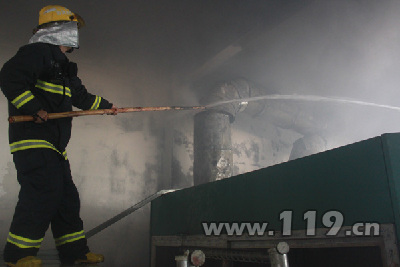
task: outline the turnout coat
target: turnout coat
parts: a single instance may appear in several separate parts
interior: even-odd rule
[[[9,103],[9,115],[35,115],[41,108],[49,113],[72,111],[73,106],[83,110],[92,109],[107,109],[112,107],[112,103],[101,97],[89,93],[77,75],[77,65],[69,61],[65,54],[63,54],[58,46],[44,43],[33,43],[21,47],[15,56],[5,63],[0,72],[0,86]],[[24,122],[9,124],[9,138],[11,153],[32,148],[47,148],[55,150],[67,160],[65,149],[70,139],[72,118],[62,118],[64,119],[49,120],[45,123]]]

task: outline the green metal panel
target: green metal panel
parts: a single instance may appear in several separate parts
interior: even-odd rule
[[[394,218],[391,197],[386,169],[390,163],[385,164],[385,157],[392,157],[400,158],[400,134],[383,137],[391,155],[384,154],[381,136],[307,157],[244,174],[223,180],[205,184],[168,194],[152,202],[151,219],[151,235],[188,235],[203,234],[201,222],[268,222],[270,230],[281,231],[282,223],[279,217],[282,211],[293,210],[292,230],[298,230],[305,229],[306,223],[303,218],[304,213],[309,210],[317,210],[317,227],[322,227],[321,218],[327,211],[334,210],[340,211],[344,217],[344,225],[349,226],[357,222],[394,223]],[[400,177],[400,167],[392,168],[393,177]],[[400,193],[400,185],[398,180],[395,186],[395,193]]]
[[[400,141],[399,134],[398,133],[394,134],[386,134],[382,135],[383,150],[385,155],[385,159],[387,171],[388,179],[394,214],[395,223],[396,225],[397,239],[400,240],[400,178]]]

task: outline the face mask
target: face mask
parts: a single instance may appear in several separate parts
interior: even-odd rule
[[[73,21],[72,22],[68,22],[56,24],[46,28],[40,29],[30,38],[29,43],[39,43],[37,42],[47,43],[55,45],[60,45],[68,47],[79,48],[79,39],[77,22]]]

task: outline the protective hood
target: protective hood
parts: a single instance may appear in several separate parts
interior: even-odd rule
[[[66,22],[53,25],[39,30],[30,38],[29,43],[36,43],[38,42],[47,43],[55,45],[62,45],[68,47],[79,48],[79,41],[78,26],[76,21],[72,21],[70,22]]]

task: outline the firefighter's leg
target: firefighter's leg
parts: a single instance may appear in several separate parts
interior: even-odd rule
[[[64,263],[72,263],[79,259],[86,259],[86,255],[89,251],[83,229],[83,223],[80,217],[80,201],[77,189],[72,179],[68,160],[64,162],[64,177],[63,184],[64,182],[62,200],[58,208],[56,213],[51,222],[52,230],[56,245],[59,252],[60,260]]]
[[[4,261],[14,263],[23,258],[30,256],[36,256],[46,231],[59,203],[61,199],[62,185],[62,179],[63,175],[60,169],[60,162],[56,152],[49,149],[31,149],[17,152],[13,155],[15,164],[17,171],[17,177],[21,187],[17,204],[4,251]]]

